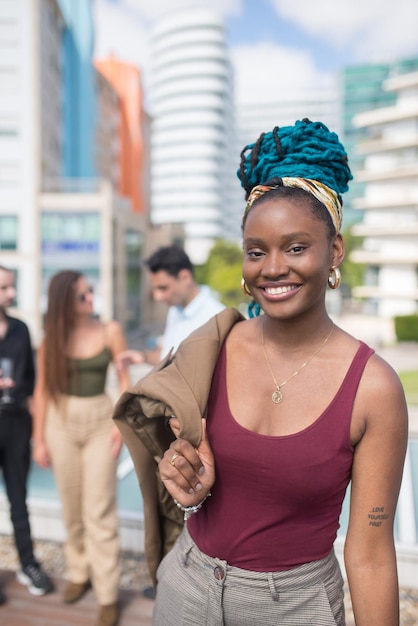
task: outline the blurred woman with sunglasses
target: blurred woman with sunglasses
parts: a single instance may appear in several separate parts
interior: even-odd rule
[[[93,291],[82,274],[67,269],[54,275],[49,283],[48,304],[45,321],[45,335],[38,351],[37,362],[37,379],[34,396],[34,421],[33,458],[41,468],[52,467],[61,499],[63,519],[67,533],[65,551],[68,583],[64,591],[63,599],[64,603],[73,603],[80,599],[91,585],[94,589],[99,605],[98,626],[113,626],[118,620],[117,592],[119,581],[119,548],[117,528],[116,489],[116,468],[122,440],[118,430],[112,423],[112,399],[104,392],[108,367],[118,353],[126,349],[126,341],[120,325],[115,321],[104,323],[93,316]],[[130,384],[127,370],[118,372],[120,391],[124,391]]]

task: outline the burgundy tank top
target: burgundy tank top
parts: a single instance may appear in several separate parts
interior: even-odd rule
[[[331,551],[337,534],[342,504],[350,478],[354,450],[350,443],[350,424],[353,405],[357,390],[365,365],[373,350],[361,342],[359,348],[334,399],[313,424],[298,433],[277,437],[262,435],[245,429],[236,422],[229,409],[226,385],[226,351],[223,345],[214,374],[208,405],[207,431],[216,462],[216,479],[212,494],[199,512],[188,520],[188,530],[200,550],[210,556],[219,558],[234,566],[253,571],[281,571],[323,558]]]

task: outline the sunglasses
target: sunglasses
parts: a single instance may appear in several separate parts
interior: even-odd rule
[[[87,298],[88,295],[94,293],[94,288],[91,286],[89,286],[86,292],[78,294],[77,295],[76,297],[78,301],[82,303],[86,302]]]

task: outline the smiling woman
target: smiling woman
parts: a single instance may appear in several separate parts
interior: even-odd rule
[[[393,527],[407,441],[407,414],[404,394],[397,374],[371,348],[334,324],[326,309],[326,289],[339,287],[339,268],[345,255],[342,234],[342,195],[351,177],[346,153],[337,136],[321,123],[304,119],[289,127],[276,128],[242,150],[238,175],[247,194],[243,222],[243,289],[253,298],[250,320],[227,308],[183,342],[171,362],[164,363],[136,386],[135,395],[122,397],[116,414],[135,459],[135,435],[146,444],[147,418],[161,416],[162,435],[153,449],[162,482],[187,521],[180,537],[159,566],[154,626],[172,626],[180,624],[240,626],[258,621],[266,626],[320,624],[324,626],[345,625],[343,582],[334,548],[342,505],[350,484],[350,512],[345,549],[345,561],[356,626],[396,626],[400,621]],[[167,450],[167,441],[166,416],[170,416],[173,439]]]

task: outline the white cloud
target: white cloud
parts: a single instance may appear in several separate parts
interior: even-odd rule
[[[321,38],[337,49],[350,49],[352,56],[352,62],[373,62],[377,59],[390,60],[418,53],[417,27],[418,21],[418,0],[351,0],[316,0],[311,2],[307,0],[271,0],[278,14],[291,20],[307,33]]]
[[[106,10],[106,5],[116,7],[120,11],[141,16],[145,20],[154,20],[168,13],[184,9],[200,7],[208,8],[223,15],[230,15],[237,14],[243,10],[242,0],[118,0],[118,2],[113,2],[110,0],[96,0],[100,10]]]
[[[262,102],[276,102],[314,91],[331,89],[333,80],[332,74],[319,72],[308,54],[298,50],[282,47],[267,42],[255,45],[238,46],[232,50],[232,58],[235,70],[235,92],[237,102],[253,103]]]
[[[148,55],[148,35],[145,21],[137,13],[130,10],[125,3],[117,4],[111,3],[106,0],[96,0],[95,9],[95,57],[102,58],[113,54],[121,60],[132,63],[141,68],[147,63]]]

